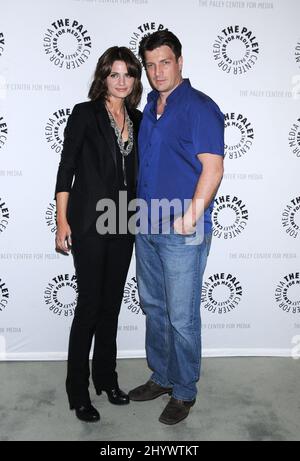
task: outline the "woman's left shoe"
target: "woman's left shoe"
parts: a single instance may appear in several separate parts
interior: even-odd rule
[[[106,393],[109,401],[113,404],[118,405],[122,405],[129,404],[129,396],[125,393],[117,386],[108,390],[107,389],[103,389]],[[96,395],[100,395],[102,394],[102,390],[96,390]]]

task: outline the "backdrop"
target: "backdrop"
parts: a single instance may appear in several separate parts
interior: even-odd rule
[[[62,148],[64,126],[74,104],[85,100],[98,58],[111,45],[127,45],[137,54],[140,39],[146,34],[164,27],[178,35],[183,44],[184,76],[190,78],[192,85],[212,97],[226,115],[226,148],[225,173],[213,213],[214,237],[203,286],[202,303],[203,352],[205,356],[254,355],[280,355],[300,358],[299,208],[300,116],[300,61],[299,0],[246,1],[206,0],[1,0],[0,40],[0,352],[2,360],[65,359],[70,328],[76,302],[77,290],[72,257],[57,254],[54,247],[55,225],[55,203],[53,199],[56,174]],[[135,277],[135,262],[133,258],[125,289],[118,334],[119,357],[143,357],[145,318],[140,308]],[[144,75],[143,108],[150,87]]]

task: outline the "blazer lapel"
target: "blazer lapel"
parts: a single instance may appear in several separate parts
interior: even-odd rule
[[[98,127],[106,140],[108,146],[111,154],[113,158],[116,169],[117,167],[116,151],[114,135],[112,130],[107,112],[105,106],[102,101],[93,101],[97,122]]]

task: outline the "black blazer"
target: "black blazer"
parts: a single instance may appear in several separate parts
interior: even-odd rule
[[[67,218],[73,235],[79,237],[85,233],[96,220],[100,213],[96,211],[96,204],[100,199],[109,198],[116,200],[118,196],[117,165],[115,140],[105,106],[102,101],[90,101],[75,105],[73,110],[68,120],[64,135],[64,143],[57,175],[55,193],[66,191],[70,193],[67,212]],[[132,153],[135,157],[135,170],[137,178],[137,136],[142,114],[138,109],[127,111],[133,123],[134,133],[134,145]]]

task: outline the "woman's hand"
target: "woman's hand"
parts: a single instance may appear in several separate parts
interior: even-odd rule
[[[71,229],[67,221],[65,221],[65,222],[57,224],[56,239],[55,241],[56,245],[56,249],[65,252],[69,252],[71,248],[72,244],[71,235]]]

